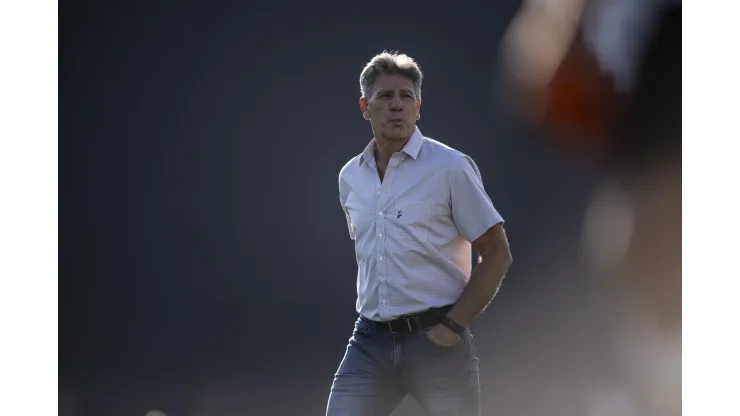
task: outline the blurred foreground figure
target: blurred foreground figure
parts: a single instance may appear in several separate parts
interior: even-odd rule
[[[584,221],[583,234],[584,254],[609,301],[608,325],[614,356],[630,397],[630,404],[618,411],[595,405],[589,415],[677,415],[681,413],[681,50],[681,3],[673,1],[527,0],[504,37],[504,71],[510,94],[507,99],[514,97],[516,114],[522,120],[545,131],[555,147],[578,162],[587,163],[603,170],[606,179],[594,193]]]

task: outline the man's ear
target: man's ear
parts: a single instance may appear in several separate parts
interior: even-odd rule
[[[359,104],[363,115],[364,120],[369,120],[370,118],[368,108],[367,101],[365,97],[361,97],[359,100]]]
[[[417,106],[416,104],[417,110],[417,120],[421,119],[420,118],[420,113],[421,101],[422,103],[421,99],[418,99],[417,102]]]

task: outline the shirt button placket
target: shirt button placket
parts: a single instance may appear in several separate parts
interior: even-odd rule
[[[393,183],[395,172],[401,160],[402,154],[396,153],[391,158],[388,165],[384,179],[381,185],[381,190],[378,196],[377,207],[379,214],[376,225],[377,268],[378,272],[380,304],[382,306],[387,306],[388,296],[387,276],[388,266],[388,261],[386,253],[386,249],[387,233],[385,229],[385,220],[387,213],[383,211],[386,207],[390,184]]]
[[[388,293],[386,284],[387,268],[387,258],[385,254],[385,220],[387,213],[384,211],[386,206],[388,193],[387,190],[389,181],[386,175],[386,179],[382,182],[380,192],[376,195],[377,201],[376,207],[379,214],[376,220],[376,261],[379,281],[378,290],[380,301],[380,306],[383,307],[387,306]]]

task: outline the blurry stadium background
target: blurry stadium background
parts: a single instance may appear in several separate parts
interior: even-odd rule
[[[331,379],[349,338],[354,313],[356,264],[337,196],[337,172],[372,136],[357,107],[359,72],[373,55],[385,49],[405,52],[420,62],[425,75],[420,131],[474,157],[489,193],[505,219],[515,261],[497,298],[473,326],[481,361],[483,415],[619,416],[680,414],[681,173],[680,168],[680,2],[539,1],[503,2],[300,3],[296,2],[64,2],[60,8],[60,324],[60,415],[144,415],[155,408],[171,416],[323,414]],[[410,398],[393,415],[422,414]]]

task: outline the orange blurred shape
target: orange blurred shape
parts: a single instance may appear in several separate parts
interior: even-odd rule
[[[622,98],[617,93],[612,79],[601,71],[595,57],[586,50],[580,36],[577,35],[550,81],[535,99],[542,100],[538,104],[540,111],[540,122],[555,134],[552,138],[558,146],[577,156],[585,157],[594,162],[602,161],[608,154],[610,137],[615,133],[618,111]]]

